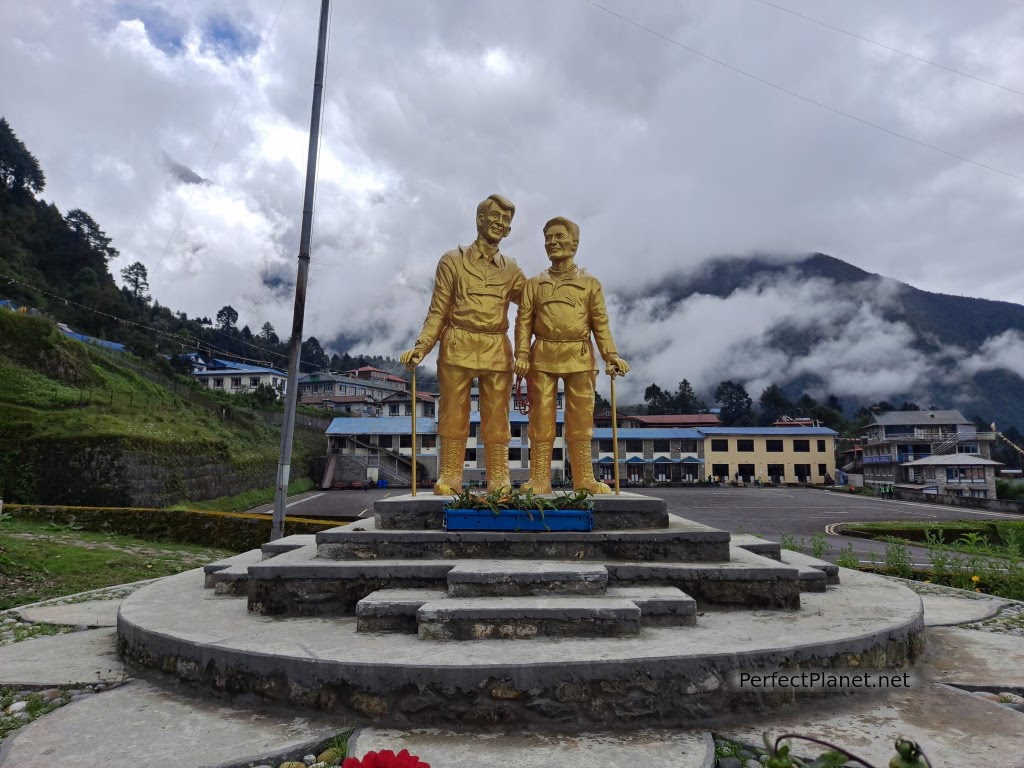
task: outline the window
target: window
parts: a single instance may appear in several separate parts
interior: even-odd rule
[[[666,453],[670,452],[670,441],[666,439],[667,440],[653,440],[653,451],[656,453]]]
[[[783,441],[780,439],[767,439],[766,442],[766,452],[783,452]]]
[[[522,424],[516,423],[510,426],[511,433],[511,437],[516,438],[522,438]]]
[[[422,406],[422,412],[424,417],[434,417],[435,413],[435,407],[433,403],[424,403]]]
[[[817,442],[817,452],[826,452],[826,441],[823,439],[819,439]]]
[[[224,385],[224,381],[223,378],[213,378],[213,387],[223,389]]]
[[[737,452],[754,452],[754,439],[737,439]]]
[[[411,434],[403,434],[399,436],[399,448],[412,448],[412,438]]]
[[[987,498],[987,490],[981,489],[971,489],[971,496],[975,498]]]
[[[510,448],[509,451],[509,461],[515,461],[520,462],[522,459],[522,448]]]
[[[712,464],[712,475],[720,481],[726,481],[730,479],[730,464]]]
[[[643,452],[643,440],[625,440],[626,445],[625,450],[628,452],[639,453]]]
[[[390,404],[389,407],[389,415],[396,416],[400,414],[400,406],[396,404]]]
[[[793,450],[796,452],[810,452],[810,441],[803,439],[795,439],[793,442]]]
[[[729,449],[728,443],[728,439],[712,439],[711,444],[711,451],[716,452],[727,452]]]
[[[471,423],[470,428],[469,437],[477,437],[478,435],[479,423]]]
[[[755,476],[755,465],[751,464],[739,464],[737,470],[740,480],[746,483],[754,482]]]
[[[697,445],[696,441],[690,440],[683,440],[680,444],[680,451],[684,453],[697,453]]]
[[[817,471],[818,476],[823,477],[827,474],[827,464],[818,464],[818,473]]]
[[[552,451],[552,461],[563,461],[563,448],[553,448]]]
[[[613,441],[610,439],[602,439],[598,441],[599,443],[599,452],[609,453],[613,452]]]
[[[465,450],[465,462],[470,463],[476,463],[477,459],[477,450],[474,448],[470,448]]]
[[[798,481],[798,482],[805,483],[809,481],[811,473],[811,464],[796,464],[794,468]]]
[[[957,453],[972,454],[979,454],[979,448],[977,444],[958,444],[957,447]]]
[[[242,381],[241,377],[231,377],[231,389],[239,389],[241,386],[241,381]]]
[[[420,441],[420,445],[422,449],[432,448],[436,448],[436,435],[423,435],[419,437]]]
[[[783,464],[767,464],[767,470],[770,481],[776,483],[783,482],[785,478],[785,468]]]
[[[947,482],[954,483],[985,483],[985,474],[984,467],[947,467],[946,471],[947,475]]]
[[[250,377],[249,384],[250,388],[256,388],[260,385],[260,381],[258,377]]]
[[[561,437],[563,434],[563,426],[565,426],[561,423],[556,423],[556,437]]]

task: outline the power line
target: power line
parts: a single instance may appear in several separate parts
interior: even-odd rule
[[[242,96],[247,87],[259,58],[260,54],[274,29],[282,12],[287,0],[283,0],[271,24],[263,38],[253,58],[252,63],[228,115],[223,124],[211,150],[202,168],[202,173],[205,177],[206,171]],[[194,185],[180,213],[175,225],[165,244],[157,263],[153,269],[154,273],[159,269],[187,211],[196,190],[196,185]]]
[[[805,102],[811,104],[848,119],[903,140],[931,150],[949,157],[1024,182],[1024,176],[992,166],[917,139],[824,103],[775,83],[696,49],[616,12],[592,0],[582,1],[616,18],[682,49],[757,82]]]
[[[1024,96],[1024,92],[1003,84],[992,81],[908,52],[885,44],[782,6],[765,0],[753,0],[762,4],[856,39],[915,60],[1009,92]]]
[[[35,286],[30,285],[0,271],[1,278],[30,290],[43,294],[61,302],[75,306],[91,313],[111,319],[117,322],[145,330],[179,345],[183,348],[198,347],[204,347],[214,352],[245,362],[266,364],[267,360],[247,357],[231,351],[224,349],[204,340],[194,339],[189,340],[179,335],[174,334],[116,315],[102,311]],[[243,339],[235,339],[238,343],[271,356],[286,359],[287,355],[264,348]],[[308,370],[316,371],[317,367],[310,363],[306,363]]]

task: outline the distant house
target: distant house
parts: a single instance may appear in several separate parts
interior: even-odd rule
[[[921,410],[917,411],[893,411],[876,414],[864,429],[862,437],[864,480],[866,486],[895,485],[927,493],[947,493],[995,498],[994,467],[998,464],[991,461],[991,445],[997,437],[994,431],[979,431],[976,425],[956,410]],[[931,457],[944,457],[925,462],[919,461]],[[969,456],[985,460],[980,463]]]
[[[404,380],[382,371],[368,367],[342,373],[324,372],[305,373],[298,378],[299,397],[313,396],[356,395],[370,396],[379,402],[391,395],[407,391],[407,384]]]
[[[276,369],[240,363],[217,358],[209,358],[200,363],[202,370],[195,370],[192,375],[201,385],[211,390],[238,393],[250,392],[261,386],[269,386],[281,397],[287,390],[287,373]]]
[[[835,479],[835,440],[838,433],[832,429],[821,427],[724,427],[702,428],[698,431],[704,436],[704,453],[707,474],[721,478],[749,483],[758,479],[776,483],[824,484]]]
[[[384,398],[381,404],[382,410],[382,415],[393,416],[407,416],[411,414],[412,406],[412,399],[411,392],[398,392]],[[435,418],[436,412],[437,395],[429,393],[417,392],[417,403],[416,414],[418,418]]]
[[[381,405],[372,395],[306,395],[301,398],[301,404],[312,407],[320,408],[337,416],[366,417],[375,417],[381,415]]]

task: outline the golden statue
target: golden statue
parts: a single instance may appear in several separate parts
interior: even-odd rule
[[[409,368],[419,363],[440,340],[438,375],[440,394],[437,430],[441,440],[438,476],[433,493],[443,495],[461,492],[465,448],[469,432],[470,393],[474,378],[478,381],[481,420],[479,438],[484,444],[488,491],[511,487],[507,449],[510,441],[509,404],[512,386],[512,348],[507,334],[509,302],[519,303],[526,277],[515,261],[502,255],[497,246],[509,233],[516,206],[501,195],[492,195],[478,205],[476,217],[477,239],[468,247],[461,246],[444,254],[438,263],[431,303],[414,348],[401,354],[400,361]]]
[[[591,455],[597,364],[591,337],[592,333],[610,376],[625,375],[629,370],[629,364],[618,356],[610,330],[601,283],[574,264],[580,235],[578,224],[558,216],[544,225],[545,246],[551,265],[546,271],[528,280],[523,290],[515,327],[516,376],[527,376],[531,403],[528,434],[531,448],[531,478],[521,489],[550,494],[552,448],[556,433],[556,403],[558,378],[563,378],[565,394],[565,438],[575,489],[585,489],[595,493],[610,493],[609,485],[595,480]]]

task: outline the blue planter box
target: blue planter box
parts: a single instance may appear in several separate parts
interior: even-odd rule
[[[501,531],[520,532],[537,531],[541,532],[556,531],[591,531],[594,527],[593,513],[588,510],[503,510],[496,514],[490,510],[468,509],[447,509],[445,513],[444,523],[446,531]]]

